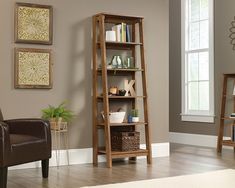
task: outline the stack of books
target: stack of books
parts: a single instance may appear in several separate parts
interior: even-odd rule
[[[126,24],[127,23],[122,23],[117,25],[116,25],[112,27],[112,30],[115,31],[116,35],[116,42],[129,42],[133,41],[131,39],[131,26]]]

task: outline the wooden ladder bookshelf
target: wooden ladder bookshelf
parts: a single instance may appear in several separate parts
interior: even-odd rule
[[[227,102],[228,98],[233,99],[233,112],[235,112],[235,96],[233,96],[231,92],[231,94],[228,94],[228,85],[229,79],[233,79],[234,81],[233,88],[235,85],[235,74],[224,74],[223,77],[223,82],[222,99],[221,108],[220,121],[220,125],[218,134],[217,147],[217,152],[220,153],[222,152],[222,147],[223,145],[227,146],[231,146],[235,148],[235,140],[233,140],[234,136],[235,117],[230,117],[230,115],[226,115],[226,110]],[[224,130],[225,126],[230,126],[232,130],[231,133],[231,138],[229,141],[228,139],[226,140],[223,139],[224,135]],[[228,122],[230,121],[231,123]],[[226,125],[225,123],[226,121]]]
[[[107,167],[112,167],[112,159],[117,158],[123,158],[128,157],[134,159],[138,156],[146,156],[148,165],[152,163],[152,155],[150,137],[150,131],[148,115],[148,104],[146,80],[146,75],[145,60],[144,49],[143,26],[143,18],[141,17],[127,16],[102,13],[93,16],[93,164],[98,166],[98,155],[106,155]],[[146,149],[141,149],[134,151],[112,151],[111,146],[111,130],[115,127],[127,127],[135,130],[136,126],[144,126]],[[136,108],[137,99],[141,99],[143,101],[144,121],[136,123],[129,123],[125,122],[121,123],[110,123],[109,116],[110,103],[124,102],[126,101],[131,102],[131,107]],[[132,80],[135,80],[137,72],[141,73],[143,96],[108,96],[108,82],[109,76],[130,76]],[[126,69],[117,69],[113,70],[107,69],[107,55],[109,50],[115,50],[130,51],[135,66],[137,59],[136,51],[140,49],[140,67],[136,69],[124,68]],[[124,22],[131,25],[132,29],[131,33],[132,37],[132,42],[107,42],[105,39],[105,24],[119,24]],[[98,143],[99,141],[98,129],[104,129],[104,135],[105,147],[101,148]],[[100,101],[103,105],[103,108],[105,120],[101,123],[99,119],[100,112],[98,108],[98,104]],[[98,94],[98,78],[101,78],[102,82],[102,95]],[[101,67],[98,66],[98,57],[100,57]],[[139,42],[136,42],[136,36],[139,36]],[[136,84],[135,83],[134,88],[136,89]]]

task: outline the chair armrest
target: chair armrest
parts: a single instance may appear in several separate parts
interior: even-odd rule
[[[40,119],[13,119],[11,120],[5,120],[4,122],[9,126],[9,130],[10,134],[22,134],[29,135],[44,139],[50,141],[51,137],[50,129],[50,125],[48,121]]]
[[[7,157],[9,156],[10,150],[10,142],[9,129],[8,125],[3,122],[0,122],[0,166],[4,166],[4,162]]]

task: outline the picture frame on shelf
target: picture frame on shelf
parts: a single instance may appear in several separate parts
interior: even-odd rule
[[[24,88],[32,89],[36,88],[41,89],[51,89],[52,87],[52,51],[48,49],[43,49],[21,48],[15,48],[15,55],[14,70],[15,74],[14,87],[23,89]]]
[[[43,5],[27,3],[16,3],[15,6],[15,42],[18,43],[44,44],[51,45],[53,41],[53,7],[49,5]]]

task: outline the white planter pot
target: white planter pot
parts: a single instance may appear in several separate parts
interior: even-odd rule
[[[132,122],[139,122],[139,117],[132,117]]]

